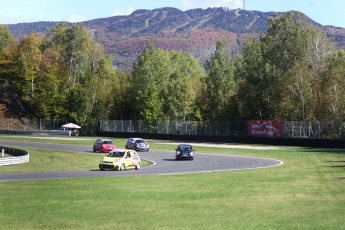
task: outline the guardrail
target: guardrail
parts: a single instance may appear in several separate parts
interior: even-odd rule
[[[1,155],[3,151],[4,153],[12,155],[12,157],[0,157],[0,166],[8,165],[19,164],[29,162],[29,154],[27,151],[13,148],[6,147],[4,146],[0,146]]]

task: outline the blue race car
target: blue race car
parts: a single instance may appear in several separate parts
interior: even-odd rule
[[[194,151],[195,151],[192,146],[193,145],[187,144],[179,144],[177,148],[174,150],[176,150],[176,154],[175,158],[176,160],[185,159],[194,160]]]

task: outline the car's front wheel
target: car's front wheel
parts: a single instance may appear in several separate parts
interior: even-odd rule
[[[104,170],[100,165],[99,168],[101,171],[105,171]]]

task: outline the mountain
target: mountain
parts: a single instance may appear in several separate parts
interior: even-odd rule
[[[117,16],[86,21],[80,23],[103,45],[107,54],[113,54],[116,58],[115,67],[126,69],[131,69],[137,57],[147,45],[148,41],[152,41],[156,47],[163,48],[169,50],[180,50],[194,54],[201,62],[210,56],[214,49],[217,41],[227,39],[229,46],[229,53],[234,54],[241,52],[246,37],[258,37],[259,34],[266,32],[267,27],[266,20],[276,14],[275,12],[267,12],[251,11],[236,9],[232,10],[225,8],[191,9],[193,10],[184,11],[174,8],[161,8],[152,10],[138,10],[127,16]],[[42,33],[59,22],[36,22],[32,23],[24,23],[7,25],[14,37],[19,39],[27,35],[31,32]],[[316,26],[323,28],[331,39],[336,42],[338,48],[345,48],[345,29],[331,26],[322,26],[308,18],[308,22]],[[68,25],[73,25],[73,23],[68,23]]]

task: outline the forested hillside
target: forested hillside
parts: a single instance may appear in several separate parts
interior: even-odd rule
[[[232,39],[238,41],[238,37],[231,32],[224,32],[223,36],[213,40],[204,36],[204,40],[210,42],[214,48],[201,62],[193,53],[182,50],[160,48],[155,39],[148,39],[142,42],[143,50],[138,49],[133,68],[128,70],[113,67],[113,56],[109,55],[95,33],[90,33],[90,28],[79,24],[71,24],[59,23],[41,33],[30,33],[17,40],[6,25],[0,25],[0,83],[1,95],[0,102],[18,116],[51,119],[62,118],[82,125],[86,132],[94,132],[98,120],[122,119],[127,120],[144,120],[153,127],[158,120],[224,121],[258,119],[305,120],[342,120],[345,113],[345,53],[343,49],[336,48],[336,44],[328,37],[324,29],[313,23],[295,11],[269,17],[266,22],[266,32],[254,37],[243,40],[242,48],[234,55],[229,53]],[[188,32],[196,38],[200,36],[198,28],[212,22],[205,20],[194,25],[195,29]],[[123,34],[135,34],[134,24],[127,24],[125,17],[119,23],[125,23],[127,30]],[[157,20],[157,29],[173,30],[168,24],[159,26],[161,21]],[[153,11],[137,11],[138,22],[142,22],[139,16]],[[145,22],[148,27],[156,22],[155,17],[151,15],[151,20]],[[143,27],[142,36],[150,37]],[[199,10],[195,10],[193,18],[197,18]],[[219,34],[220,31],[211,30],[208,32]],[[161,14],[158,18],[164,18],[165,14]],[[185,27],[192,26],[186,22]],[[164,38],[171,33],[165,33]]]
[[[106,54],[111,54],[115,56],[114,65],[119,68],[131,69],[137,57],[143,50],[149,41],[153,42],[156,47],[168,50],[177,50],[192,53],[199,61],[203,62],[208,58],[214,50],[216,41],[221,40],[227,40],[228,46],[227,50],[231,54],[236,54],[241,53],[246,38],[250,37],[254,37],[258,38],[260,33],[265,33],[267,29],[266,19],[273,17],[275,13],[271,12],[248,11],[238,9],[232,10],[224,8],[192,9],[193,10],[183,11],[173,8],[161,8],[153,10],[138,10],[127,16],[119,16],[97,19],[79,23],[83,26],[90,32],[95,39],[103,45]],[[18,39],[26,36],[31,32],[36,32],[40,34],[45,34],[46,30],[59,22],[37,22],[35,23],[24,23],[8,25],[9,28],[14,37]],[[321,28],[325,30],[327,35],[341,48],[345,48],[345,29],[330,26],[324,27],[317,23],[307,18],[308,23]],[[69,23],[66,25],[74,25]]]

